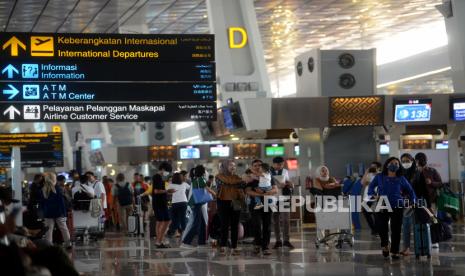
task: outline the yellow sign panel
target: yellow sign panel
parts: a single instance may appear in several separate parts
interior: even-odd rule
[[[19,48],[21,48],[24,50],[26,50],[26,45],[19,40],[19,39],[14,36],[2,45],[2,49],[4,50],[10,47],[10,55],[13,56],[18,56]]]
[[[247,33],[244,28],[238,27],[230,27],[229,30],[229,46],[231,49],[236,48],[242,48],[246,45],[247,41],[248,38]],[[241,36],[242,39],[241,42],[236,44],[234,37],[236,32],[238,32]]]
[[[31,56],[54,56],[54,38],[51,36],[31,36]]]
[[[52,126],[52,132],[57,133],[57,132],[61,132],[61,127],[59,125],[56,125]]]

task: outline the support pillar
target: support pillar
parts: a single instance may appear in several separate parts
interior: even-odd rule
[[[300,183],[305,183],[306,176],[313,176],[315,172],[316,168],[324,163],[322,131],[318,128],[313,128],[309,129],[298,129],[299,142],[299,146],[300,154],[298,158],[300,181]]]
[[[465,25],[465,1],[461,0],[447,0],[441,5],[437,6],[438,9],[445,18],[445,23],[449,41],[448,40],[449,56],[451,67],[454,90],[457,93],[461,93],[465,92],[465,32],[462,30]]]
[[[18,207],[22,208],[22,185],[21,168],[21,164],[20,147],[13,147],[11,157],[11,171],[12,183],[11,183],[13,194],[13,199],[20,201],[14,204],[14,207]],[[16,218],[16,226],[23,226],[22,212],[19,212]]]
[[[405,126],[403,125],[396,125],[389,129],[389,134],[390,138],[389,143],[389,156],[400,157],[401,137],[405,132]]]
[[[215,53],[218,89],[219,93],[218,98],[219,106],[225,106],[227,99],[232,98],[234,102],[239,101],[247,130],[269,129],[271,125],[271,114],[266,103],[260,102],[256,103],[252,108],[244,103],[244,99],[271,97],[271,89],[264,57],[264,52],[254,6],[254,1],[246,0],[206,0],[207,6],[209,25],[211,31],[215,36]],[[257,114],[267,114],[266,119],[259,124],[255,124],[250,120]]]

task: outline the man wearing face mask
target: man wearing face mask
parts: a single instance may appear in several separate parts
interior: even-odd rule
[[[381,163],[375,161],[373,162],[372,162],[362,178],[361,182],[363,186],[363,200],[366,202],[369,207],[371,207],[374,201],[370,201],[370,197],[368,195],[368,186],[373,180],[377,174],[381,172],[381,167],[382,167]],[[362,212],[370,228],[372,236],[377,236],[378,234],[376,227],[374,214],[362,208]]]
[[[162,177],[162,178],[165,183],[169,182],[170,179],[172,175],[172,171],[173,169],[171,164],[167,162],[162,162],[159,166],[159,173]]]
[[[441,177],[437,170],[427,165],[427,158],[426,153],[420,152],[415,155],[415,159],[418,169],[418,173],[415,180],[415,188],[419,189],[423,189],[424,193],[425,193],[424,198],[426,202],[428,208],[432,210],[435,215],[437,214],[437,205],[436,207],[437,199],[437,190],[441,188],[443,185]],[[440,246],[436,243],[431,245],[433,248],[437,248]]]

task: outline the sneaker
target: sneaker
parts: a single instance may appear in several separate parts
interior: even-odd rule
[[[289,241],[285,241],[283,245],[284,246],[289,248],[290,249],[294,249],[295,248]]]
[[[389,257],[390,252],[388,251],[390,251],[389,246],[386,246],[382,248],[382,254],[385,258]]]
[[[182,243],[179,248],[186,249],[195,249],[195,247],[191,245],[183,243]]]
[[[282,242],[280,241],[276,241],[275,245],[274,245],[273,249],[277,249],[283,246]]]
[[[439,248],[439,243],[433,243],[432,246],[432,248],[436,249]]]
[[[259,254],[260,252],[260,247],[259,246],[255,246],[254,249],[253,253],[255,254]]]
[[[403,256],[409,256],[410,254],[410,250],[411,249],[407,248],[403,250],[400,254]]]
[[[261,204],[257,204],[254,208],[254,210],[259,210],[265,207],[264,206],[264,205],[260,203]]]
[[[220,255],[221,254],[225,254],[226,252],[226,247],[220,247],[219,250]]]
[[[155,245],[157,249],[163,249],[167,248],[162,242],[161,244],[157,244]]]
[[[267,248],[266,248],[264,249],[263,250],[263,255],[267,256],[272,254],[271,250]]]

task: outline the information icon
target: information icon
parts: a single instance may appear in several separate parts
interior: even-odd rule
[[[23,85],[23,99],[28,100],[33,100],[40,99],[40,94],[39,89],[40,89],[39,85],[34,84],[32,85]]]
[[[39,75],[39,73],[38,64],[22,64],[22,78],[30,78],[37,79]]]
[[[23,109],[24,119],[27,120],[39,120],[40,118],[40,106],[38,105],[24,105]]]

